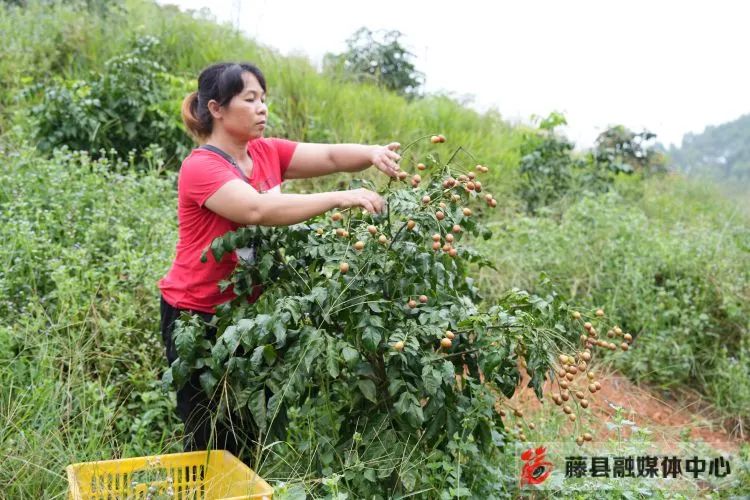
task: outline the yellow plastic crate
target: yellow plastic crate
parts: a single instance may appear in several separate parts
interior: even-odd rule
[[[224,450],[212,450],[73,464],[66,467],[69,484],[69,500],[130,499],[144,500],[148,498],[157,499],[223,500],[272,499],[273,489],[251,469],[229,452]]]

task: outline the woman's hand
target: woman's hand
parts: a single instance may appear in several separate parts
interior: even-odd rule
[[[397,163],[401,158],[401,156],[394,152],[400,148],[400,143],[394,142],[384,146],[373,146],[371,157],[371,164],[390,177],[396,177],[400,171],[400,167]]]
[[[338,192],[339,195],[338,208],[347,208],[359,206],[374,214],[375,213],[381,213],[385,205],[385,202],[381,196],[374,192],[364,188]]]

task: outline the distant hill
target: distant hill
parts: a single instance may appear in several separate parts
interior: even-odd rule
[[[731,122],[716,126],[709,126],[700,134],[685,133],[680,149],[673,146],[668,150],[670,167],[694,176],[705,176],[724,181],[737,181],[750,182],[750,113]]]

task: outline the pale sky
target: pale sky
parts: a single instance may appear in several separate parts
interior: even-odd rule
[[[597,134],[613,124],[622,124],[636,131],[646,128],[657,134],[660,142],[680,144],[684,132],[701,132],[708,125],[718,125],[750,112],[750,2],[719,0],[704,1],[606,0],[442,1],[379,0],[367,2],[335,0],[300,1],[280,0],[158,0],[188,9],[210,8],[217,20],[230,22],[258,42],[275,48],[283,54],[304,54],[318,67],[325,52],[344,52],[347,38],[359,28],[398,30],[405,34],[401,41],[415,56],[415,67],[426,75],[425,91],[447,91],[459,95],[474,95],[473,107],[480,111],[496,107],[505,119],[529,121],[530,115],[546,115],[552,111],[563,111],[570,125],[563,131],[581,147],[591,146]]]

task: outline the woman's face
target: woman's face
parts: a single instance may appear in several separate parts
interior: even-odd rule
[[[242,75],[245,85],[244,89],[237,95],[222,109],[221,118],[222,125],[229,134],[249,140],[262,137],[266,125],[268,109],[265,103],[266,95],[254,74],[245,71]]]

